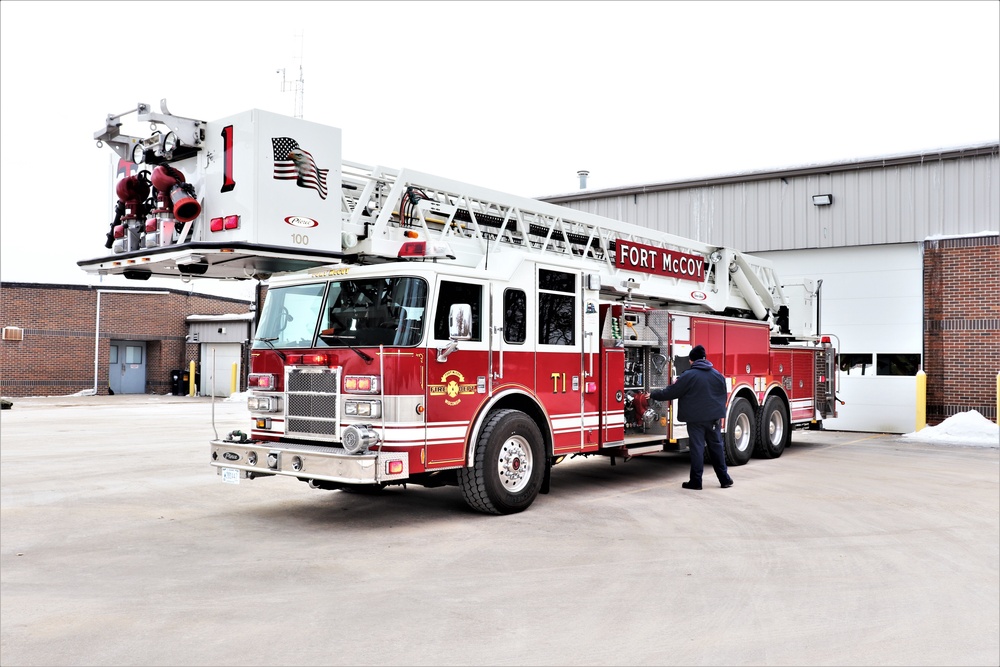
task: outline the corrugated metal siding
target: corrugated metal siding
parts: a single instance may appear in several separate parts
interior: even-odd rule
[[[917,242],[934,235],[956,235],[1000,230],[1000,157],[996,153],[952,159],[794,175],[730,182],[624,194],[610,193],[603,197],[586,192],[587,199],[558,201],[565,206],[633,223],[713,244],[736,248],[746,252],[837,247]],[[813,206],[811,197],[816,194],[833,194],[832,206]]]
[[[189,333],[191,337],[190,342],[205,343],[243,343],[248,339],[249,323],[241,320],[220,321],[201,321],[189,322]],[[220,329],[225,330],[220,333]]]

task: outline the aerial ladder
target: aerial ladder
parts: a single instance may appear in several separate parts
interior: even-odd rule
[[[153,133],[146,137],[123,134],[123,114],[110,114],[94,137],[100,147],[106,142],[126,165],[153,170],[148,219],[132,221],[138,240],[117,245],[112,255],[78,262],[85,271],[98,274],[118,274],[137,279],[159,277],[257,280],[331,264],[397,261],[444,261],[485,270],[513,252],[554,259],[599,275],[601,292],[624,299],[768,321],[775,336],[793,336],[788,321],[811,323],[812,285],[806,285],[802,304],[791,304],[772,263],[765,259],[633,224],[408,169],[393,169],[340,160],[340,130],[255,109],[219,121],[207,122],[171,115],[163,100],[160,114],[141,102],[135,110],[137,120],[149,123]],[[284,182],[270,177],[261,166],[280,159],[278,145],[289,152],[290,161],[312,188],[278,190]],[[177,177],[166,181],[174,193],[160,192],[155,179],[165,172]],[[311,152],[303,154],[304,141],[279,144],[276,137],[308,137]],[[236,144],[254,146],[252,155],[231,155]],[[119,207],[124,205],[122,181],[118,182]],[[320,177],[327,196],[316,197]],[[234,198],[239,185],[245,193],[238,204]],[[306,206],[286,202],[312,197]],[[160,230],[154,242],[140,237]],[[286,216],[287,210],[306,210],[305,214]],[[789,306],[803,314],[789,319]],[[797,331],[796,337],[812,335],[813,331]],[[173,234],[164,232],[164,216]],[[298,225],[306,233],[293,233]]]

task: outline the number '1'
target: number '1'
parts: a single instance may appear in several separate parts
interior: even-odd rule
[[[233,190],[236,184],[233,175],[233,126],[230,125],[223,128],[221,135],[224,141],[224,161],[223,184],[220,192],[228,192]]]

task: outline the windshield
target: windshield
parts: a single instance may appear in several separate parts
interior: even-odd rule
[[[269,289],[266,295],[253,348],[282,348],[311,347],[316,328],[316,323],[321,306],[325,283],[319,283],[292,287]]]
[[[322,311],[317,346],[352,346],[359,347],[385,345],[402,346],[415,346],[421,342],[428,287],[423,279],[408,277],[385,277],[342,281],[331,283]]]

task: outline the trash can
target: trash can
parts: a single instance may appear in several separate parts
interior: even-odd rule
[[[180,370],[171,370],[171,386],[172,394],[178,396],[183,395],[186,393],[182,377],[186,375]]]

